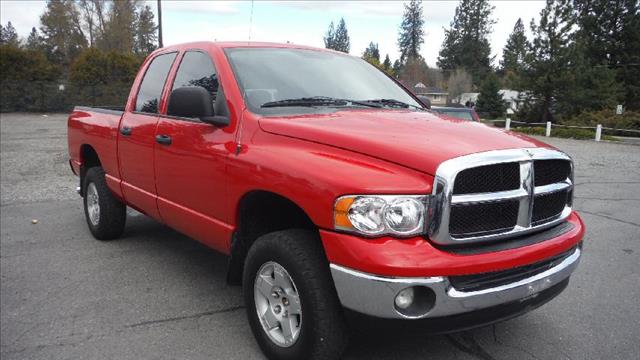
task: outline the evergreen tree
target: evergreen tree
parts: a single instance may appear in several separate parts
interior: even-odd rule
[[[0,26],[0,45],[10,45],[16,47],[20,46],[19,38],[17,33],[10,20],[5,27]]]
[[[334,45],[335,39],[335,30],[334,23],[332,20],[331,22],[328,29],[323,38],[325,46],[325,48],[330,49],[335,49],[335,43]]]
[[[581,43],[584,54],[585,61],[594,66],[601,68],[606,65],[615,70],[617,80],[621,83],[624,90],[619,96],[619,101],[624,103],[626,108],[632,110],[640,110],[640,67],[634,64],[640,63],[640,3],[634,0],[574,0],[575,14],[580,28],[576,36],[576,41]]]
[[[44,13],[40,18],[41,24],[40,29],[43,35],[43,43],[49,57],[54,63],[61,64],[68,66],[72,60],[87,44],[83,33],[80,27],[79,14],[72,0],[50,0]]]
[[[520,77],[522,76],[525,66],[524,62],[530,45],[527,39],[525,32],[524,25],[521,18],[519,18],[516,23],[511,33],[503,50],[503,57],[500,63],[501,67],[501,70],[505,76],[505,82],[508,87],[512,89],[521,89],[521,84]]]
[[[392,76],[394,76],[393,70],[393,66],[388,54],[386,54],[385,58],[382,64],[382,69],[388,74]]]
[[[136,29],[135,53],[139,55],[146,56],[158,47],[156,45],[157,41],[157,28],[154,21],[154,15],[151,9],[148,5],[145,5],[140,11],[137,18]]]
[[[617,63],[618,68],[616,79],[623,84],[624,94],[623,98],[625,106],[628,110],[640,111],[640,10],[640,3],[635,0],[624,0],[625,13],[622,19],[622,23],[621,30],[618,37],[621,50]]]
[[[532,110],[527,114],[521,114],[531,120],[544,122],[554,120],[551,110],[561,92],[568,91],[565,74],[570,60],[570,46],[572,42],[574,21],[573,8],[568,0],[547,0],[545,8],[541,11],[539,24],[531,23],[531,29],[534,36],[531,51],[527,57],[526,65],[527,69],[525,80],[527,87],[531,94],[531,103],[524,108]]]
[[[420,1],[416,0],[411,0],[409,3],[404,5],[404,10],[403,19],[400,28],[398,39],[398,45],[400,52],[400,63],[403,65],[408,58],[416,58],[420,57],[419,51],[421,46],[424,42],[424,22],[422,5]]]
[[[107,20],[104,27],[104,31],[97,43],[99,48],[103,50],[114,50],[119,52],[128,53],[134,51],[136,40],[136,29],[137,15],[136,10],[137,0],[120,0],[112,2],[108,11]]]
[[[568,59],[570,59],[569,68],[564,71],[561,79],[564,84],[564,89],[571,89],[571,91],[559,91],[556,96],[557,106],[557,111],[565,119],[579,114],[584,111],[597,111],[615,108],[618,99],[622,92],[620,84],[616,79],[616,71],[606,65],[597,66],[593,66],[592,59],[588,58],[585,46],[581,41],[577,41],[569,47]]]
[[[325,48],[331,49],[345,53],[349,53],[350,47],[350,40],[347,29],[346,24],[342,17],[337,27],[334,28],[334,24],[335,23],[331,22],[328,30],[324,37]]]
[[[502,96],[499,92],[500,90],[500,84],[497,76],[493,73],[488,73],[480,88],[480,93],[476,105],[476,111],[486,117],[493,119],[500,117],[504,114],[506,106]]]
[[[377,43],[370,42],[369,46],[366,48],[362,56],[363,59],[372,64],[378,67],[381,67],[380,60],[380,56],[379,52],[378,45]]]
[[[399,79],[399,75],[402,69],[402,65],[399,59],[396,59],[393,64],[392,68],[394,76]]]
[[[445,37],[439,55],[437,64],[441,69],[452,70],[459,68],[465,68],[472,74],[474,81],[481,81],[486,73],[490,71],[492,62],[490,44],[488,38],[492,30],[492,25],[496,23],[491,17],[494,7],[489,4],[488,0],[462,0],[456,8],[454,19],[451,23],[449,29],[445,31]]]
[[[39,51],[43,49],[42,39],[40,35],[35,27],[32,27],[32,29],[27,39],[26,43],[26,47],[28,50]]]
[[[345,53],[349,53],[350,47],[350,40],[347,29],[345,21],[342,17],[336,29],[335,36],[335,50],[337,50]]]

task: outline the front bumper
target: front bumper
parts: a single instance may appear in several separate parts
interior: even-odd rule
[[[581,255],[581,248],[577,246],[573,252],[556,265],[532,276],[510,283],[474,291],[461,291],[456,289],[446,276],[424,277],[393,277],[379,276],[365,273],[334,264],[330,266],[336,289],[341,302],[344,307],[362,314],[380,318],[395,319],[412,319],[433,318],[456,315],[493,307],[500,305],[534,298],[543,291],[561,283],[569,278],[578,265]],[[433,303],[426,312],[408,315],[400,311],[394,304],[395,298],[400,291],[409,287],[424,287],[430,289],[435,296]]]

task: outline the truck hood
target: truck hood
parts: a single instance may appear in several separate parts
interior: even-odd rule
[[[397,110],[349,110],[332,113],[281,117],[264,117],[259,120],[261,128],[267,132],[328,145],[364,154],[405,166],[433,175],[439,164],[446,160],[472,153],[512,148],[551,147],[527,136],[485,125],[481,123],[438,116],[429,112],[424,112]]]

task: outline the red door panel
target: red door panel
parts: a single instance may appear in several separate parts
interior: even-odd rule
[[[159,211],[166,224],[222,252],[228,252],[228,243],[232,230],[232,226],[225,222],[226,206],[226,166],[229,153],[224,143],[233,141],[233,134],[211,125],[199,121],[179,120],[161,117],[158,123],[156,135],[165,135],[171,138],[171,145],[155,144],[155,173]]]
[[[131,206],[156,219],[160,220],[159,214],[156,202],[156,191],[154,175],[154,157],[155,135],[158,119],[157,115],[126,112],[120,125],[118,148],[118,156],[122,181],[123,194],[126,200]]]

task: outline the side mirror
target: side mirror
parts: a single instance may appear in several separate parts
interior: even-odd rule
[[[213,104],[210,93],[205,88],[198,86],[191,87],[183,87],[173,90],[170,95],[167,113],[173,116],[193,118],[197,118],[204,122],[220,127],[229,126],[229,118],[225,116],[215,116]]]
[[[427,97],[423,95],[416,95],[416,96],[421,103],[428,109],[431,109],[431,103],[428,97]]]

